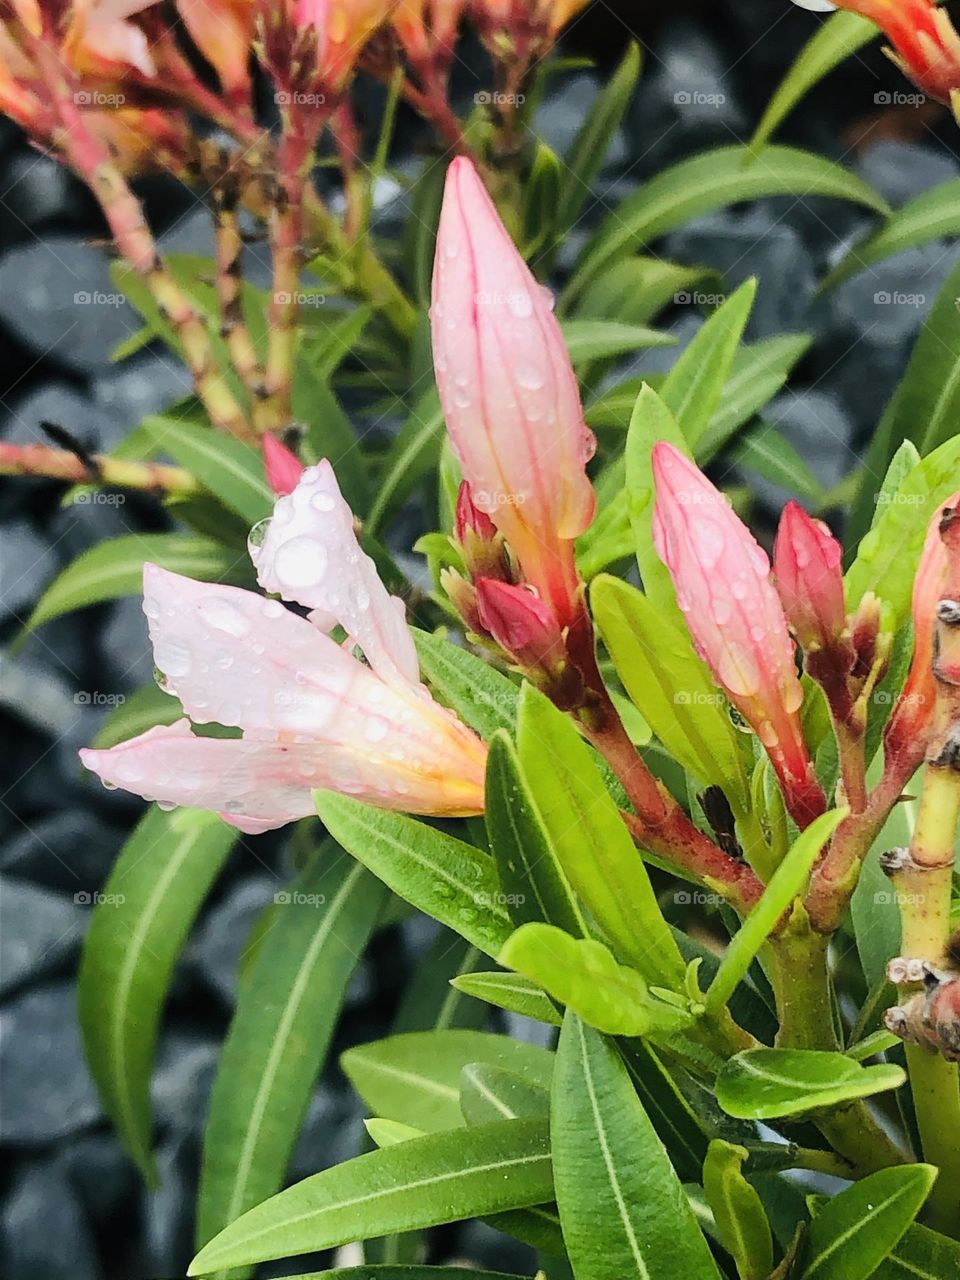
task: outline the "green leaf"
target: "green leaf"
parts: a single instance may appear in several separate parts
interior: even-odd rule
[[[606,319],[616,319],[633,324],[644,324],[655,318],[671,303],[675,302],[696,284],[715,275],[712,268],[674,263],[657,257],[638,255],[617,263],[601,272],[585,291],[577,306],[578,315]]]
[[[480,1063],[520,1073],[528,1082],[549,1088],[554,1056],[545,1049],[503,1036],[469,1030],[458,1029],[402,1034],[345,1051],[340,1062],[349,1080],[373,1114],[435,1132],[463,1125],[460,1098],[461,1072],[468,1063]]]
[[[451,706],[463,720],[487,741],[501,728],[512,733],[515,727],[519,692],[518,686],[481,659],[442,637],[414,629],[413,633],[423,677],[444,702]]]
[[[767,424],[761,424],[740,440],[732,454],[732,459],[743,468],[755,471],[770,482],[780,486],[815,506],[819,505],[825,497],[824,487],[817,479],[806,460],[776,429]]]
[[[125,698],[107,715],[90,745],[97,749],[107,749],[138,735],[157,725],[170,725],[183,717],[183,709],[178,700],[151,683]]]
[[[383,473],[378,482],[376,494],[365,521],[365,529],[371,536],[376,532],[392,512],[398,508],[424,477],[432,472],[438,463],[444,430],[444,420],[435,388],[431,388],[417,402],[393,443],[386,458]]]
[[[664,1149],[633,1088],[613,1045],[568,1012],[561,1033],[552,1093],[551,1124],[556,1193],[568,1254],[576,1280],[657,1280],[718,1280],[719,1273]]]
[[[511,920],[503,903],[493,859],[471,846],[417,820],[332,792],[316,792],[317,810],[327,829],[338,843],[366,866],[399,896],[449,927],[494,959],[511,931]]]
[[[151,807],[128,839],[99,897],[83,949],[78,988],[79,1017],[89,1069],[122,1143],[151,1185],[156,1178],[151,1148],[150,1082],[157,1031],[175,965],[202,904],[239,834],[211,813],[182,808],[168,813]]]
[[[915,1164],[909,1166],[884,1169],[869,1175],[830,1200],[812,1220],[804,1250],[800,1280],[867,1280],[895,1247],[921,1208],[937,1176],[937,1169],[931,1165]]]
[[[145,419],[143,425],[160,450],[167,452],[183,467],[189,471],[227,508],[252,526],[272,512],[275,498],[265,478],[262,454],[249,445],[208,428],[199,428],[173,417],[153,414]]]
[[[708,1144],[704,1118],[694,1110],[678,1081],[683,1072],[674,1065],[668,1065],[648,1041],[634,1040],[620,1047],[624,1063],[642,1105],[666,1149],[679,1176],[685,1181],[699,1181]]]
[[[929,523],[937,507],[959,487],[960,437],[955,435],[929,454],[908,475],[901,485],[894,501],[886,506],[874,525],[860,542],[856,558],[845,578],[848,607],[853,611],[868,591],[872,591],[890,607],[895,631],[909,616],[913,582]]]
[[[549,924],[527,922],[512,935],[498,957],[501,964],[522,974],[545,989],[558,1002],[573,1009],[584,1022],[610,1035],[642,1036],[651,1032],[675,1029],[692,1021],[689,1014],[649,995],[646,983],[636,971],[618,964],[608,948],[594,939],[578,939]]]
[[[884,258],[935,239],[960,234],[960,179],[952,179],[924,192],[895,211],[881,228],[851,248],[848,254],[827,276],[820,287],[824,290],[831,288]]]
[[[340,488],[352,510],[359,514],[366,514],[370,499],[369,466],[356,432],[327,379],[321,377],[309,363],[302,359],[297,362],[292,393],[292,409],[295,420],[306,425],[304,456],[307,461],[314,462],[326,457],[334,468]]]
[[[620,321],[588,318],[564,320],[562,325],[563,335],[572,362],[576,368],[593,360],[629,354],[639,350],[675,345],[677,340],[673,335],[646,326],[626,323]]]
[[[660,390],[661,399],[674,416],[690,450],[694,450],[709,425],[733,366],[734,359],[756,295],[756,280],[751,278],[743,283],[706,322],[676,362]]]
[[[343,1267],[292,1277],[288,1280],[464,1280],[463,1268],[459,1266],[450,1267],[383,1264]],[[470,1268],[467,1280],[517,1280],[517,1275]]]
[[[793,195],[802,197],[823,196],[853,201],[884,214],[888,208],[876,192],[850,172],[814,154],[789,147],[772,146],[752,165],[750,148],[736,145],[708,150],[665,169],[613,209],[589,241],[580,266],[568,289],[568,296],[576,296],[608,265],[657,239],[691,219],[725,206],[769,196]]]
[[[197,1212],[197,1243],[200,1247],[240,1214],[279,1190],[318,1072],[324,1063],[348,982],[386,900],[386,892],[361,865],[344,856],[330,840],[316,861],[289,889],[277,894],[268,929],[241,987],[239,999],[219,1063],[204,1136],[204,1152]]]
[[[747,803],[747,785],[739,744],[724,698],[702,660],[695,654],[687,631],[679,627],[649,599],[621,580],[605,575],[596,579],[591,586],[591,602],[594,619],[626,690],[664,746],[677,761],[704,784],[720,786],[743,809]]]
[[[467,1125],[485,1124],[507,1119],[545,1119],[549,1116],[550,1099],[548,1090],[530,1082],[518,1073],[484,1063],[469,1063],[463,1069],[461,1075],[461,1109]]]
[[[705,999],[706,1009],[717,1012],[725,1006],[742,980],[770,934],[796,897],[803,892],[814,864],[822,849],[849,811],[844,808],[823,813],[803,831],[778,866],[760,898],[728,945]]]
[[[684,626],[682,615],[676,604],[675,594],[669,574],[655,550],[652,532],[652,518],[654,506],[654,485],[652,467],[652,448],[657,441],[666,440],[689,456],[689,449],[674,416],[661,397],[651,387],[644,385],[638,397],[628,431],[625,453],[626,499],[635,542],[635,551],[645,594],[653,600],[679,625]]]
[[[500,1008],[549,1024],[558,1026],[562,1023],[553,1003],[540,987],[517,974],[494,972],[465,974],[450,980],[457,990]]]
[[[756,1120],[796,1115],[851,1099],[868,1096],[901,1086],[906,1078],[902,1069],[893,1065],[862,1066],[841,1053],[821,1051],[781,1049],[756,1049],[738,1053],[725,1063],[716,1081],[716,1099],[725,1112],[738,1118]]]
[[[720,398],[707,427],[696,443],[694,451],[698,464],[704,466],[724,447],[734,434],[767,404],[785,384],[792,369],[807,351],[812,341],[809,334],[791,334],[772,337],[738,348]]]
[[[710,1143],[703,1171],[704,1191],[713,1215],[721,1241],[734,1260],[741,1280],[766,1280],[773,1268],[773,1244],[771,1230],[760,1196],[743,1175],[742,1166],[748,1155],[746,1148],[718,1139]]]
[[[372,1117],[364,1120],[364,1126],[376,1146],[381,1148],[389,1146],[415,1138],[424,1136],[424,1131],[418,1128],[395,1121],[379,1117]]]
[[[527,780],[562,867],[583,902],[622,960],[630,962],[648,979],[669,987],[682,985],[684,965],[658,905],[644,865],[586,746],[572,722],[531,685],[522,687],[518,737],[519,758]],[[550,760],[550,770],[542,769],[544,759]]]
[[[511,1121],[503,1123],[425,1136],[352,1159],[309,1178],[250,1210],[201,1250],[187,1271],[190,1276],[339,1246],[369,1236],[416,1229],[550,1201],[553,1191],[547,1125],[539,1121]]]
[[[248,556],[209,540],[174,534],[137,534],[122,536],[97,545],[82,554],[56,577],[37,604],[27,624],[29,630],[73,610],[142,592],[143,563],[152,562],[166,569],[203,581],[248,583],[252,577]]]
[[[765,111],[750,144],[751,150],[758,151],[765,146],[769,138],[801,99],[832,70],[875,38],[878,34],[876,25],[855,13],[839,12],[830,15],[808,41],[780,83]]]
[[[598,95],[587,114],[564,160],[566,170],[554,219],[556,233],[563,236],[575,223],[592,192],[594,183],[604,164],[612,141],[632,100],[641,71],[641,52],[638,45],[631,41],[619,66]]]
[[[485,820],[489,844],[495,858],[501,889],[513,922],[546,921],[577,937],[585,937],[588,931],[578,904],[522,772],[515,748],[504,730],[499,730],[490,742],[485,785]]]
[[[937,1232],[918,1224],[912,1224],[875,1272],[871,1280],[941,1280],[946,1276],[960,1275],[960,1243]]]
[[[439,1029],[480,1027],[487,1021],[487,1011],[478,1000],[472,999],[452,986],[459,978],[472,976],[475,970],[483,961],[483,955],[463,939],[446,929],[440,929],[407,985],[391,1026],[392,1033]]]

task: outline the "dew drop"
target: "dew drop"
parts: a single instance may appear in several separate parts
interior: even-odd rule
[[[325,492],[321,492],[314,495],[311,499],[311,505],[316,510],[325,513],[331,512],[335,506],[335,500],[331,494]]]
[[[285,588],[292,589],[317,585],[326,574],[328,560],[326,548],[314,539],[303,534],[286,541],[278,548],[274,563],[274,572],[277,579]]]
[[[268,517],[255,524],[248,535],[247,544],[248,553],[256,564],[257,554],[262,546],[271,525],[272,518]]]
[[[542,371],[534,365],[528,364],[519,366],[516,372],[516,380],[519,386],[531,391],[539,391],[544,388],[545,380]]]
[[[214,597],[205,601],[202,607],[203,617],[214,628],[236,637],[244,636],[250,628],[250,620],[231,602],[223,598]]]
[[[513,316],[519,319],[525,319],[531,317],[533,310],[533,303],[529,293],[521,291],[509,293],[507,297],[508,309]]]
[[[169,679],[173,680],[186,677],[190,672],[193,660],[193,655],[190,647],[183,639],[170,635],[161,635],[154,646],[154,655],[157,666]]]
[[[387,721],[379,717],[368,719],[365,729],[365,735],[368,741],[372,743],[376,743],[381,741],[388,735],[389,727]]]

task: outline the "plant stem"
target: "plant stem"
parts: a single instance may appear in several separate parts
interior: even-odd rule
[[[86,458],[67,450],[58,450],[42,444],[17,445],[0,443],[0,474],[42,477],[83,484],[88,483],[181,495],[196,493],[200,487],[193,476],[181,468],[149,462],[130,461],[99,454]]]
[[[244,315],[242,265],[243,243],[237,217],[239,190],[237,181],[225,162],[223,176],[212,191],[216,256],[216,285],[221,317],[221,332],[237,375],[253,397],[257,397],[263,386],[264,374],[259,357]]]
[[[810,928],[805,913],[794,913],[786,929],[770,940],[774,962],[772,975],[780,1021],[777,1043],[779,1047],[834,1051],[841,1048],[836,1032],[833,1015],[833,998],[828,962],[829,939]],[[814,1118],[816,1125],[841,1157],[849,1163],[853,1176],[859,1177],[883,1168],[904,1162],[904,1154],[882,1128],[861,1099],[832,1106]]]
[[[955,839],[960,817],[960,772],[951,764],[927,764],[913,839],[907,857],[902,857],[891,875],[900,909],[902,930],[901,953],[905,958],[921,960],[934,967],[943,964],[950,928],[950,911]],[[941,1170],[927,1203],[928,1220],[935,1228],[955,1236],[960,1235],[960,1075],[957,1062],[948,1062],[936,1048],[925,1044],[905,1044],[909,1078],[924,1157]]]

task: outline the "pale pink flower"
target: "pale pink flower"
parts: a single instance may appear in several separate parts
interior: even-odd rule
[[[662,440],[653,448],[653,472],[657,490],[653,527],[656,549],[672,575],[678,601],[698,651],[734,705],[753,728],[766,749],[781,782],[787,806],[798,825],[806,825],[826,807],[803,737],[799,714],[803,699],[786,618],[772,583],[768,558],[724,497],[686,456]]]
[[[311,791],[322,787],[357,796],[382,807],[429,815],[471,815],[482,811],[486,747],[450,711],[438,705],[420,681],[415,649],[400,600],[389,595],[355,536],[352,517],[328,462],[306,470],[294,492],[278,500],[271,520],[251,537],[251,554],[263,589],[313,610],[306,619],[277,601],[234,587],[198,583],[150,564],[144,567],[144,602],[156,663],[168,691],[179,698],[189,719],[152,730],[110,750],[82,750],[82,761],[105,781],[167,806],[182,805],[211,809],[246,833],[262,832],[314,813]],[[235,726],[243,731],[240,739],[203,738],[192,734],[190,721]],[[336,624],[347,634],[341,645],[328,634]]]
[[[554,610],[561,626],[568,625],[578,610],[580,586],[574,562],[574,539],[592,523],[596,499],[585,469],[595,443],[584,423],[577,382],[553,308],[552,295],[537,282],[513,244],[472,162],[460,157],[449,168],[437,242],[431,316],[436,377],[450,438],[477,507],[488,515],[516,554],[525,578]]]

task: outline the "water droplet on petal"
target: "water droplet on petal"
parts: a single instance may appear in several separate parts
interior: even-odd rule
[[[301,535],[281,544],[277,550],[273,567],[275,576],[282,586],[290,590],[315,585],[321,581],[326,574],[328,558],[326,548],[316,540],[305,535]]]
[[[539,391],[544,387],[545,379],[541,370],[532,364],[520,366],[516,372],[516,380],[519,386],[534,392]]]
[[[272,518],[266,517],[253,526],[248,536],[247,545],[248,553],[253,561],[257,562],[257,554],[263,543],[270,527]]]
[[[318,511],[326,513],[332,511],[335,506],[335,500],[331,494],[325,492],[321,492],[314,495],[311,499],[311,506]]]
[[[519,319],[524,319],[530,317],[533,311],[533,302],[528,292],[510,292],[507,296],[508,309],[513,316]]]
[[[193,656],[190,646],[181,638],[167,634],[162,634],[154,646],[154,655],[157,667],[171,680],[183,678],[189,674],[192,666]]]
[[[386,720],[378,717],[369,720],[366,725],[365,730],[365,735],[368,741],[372,743],[376,743],[382,741],[387,735],[389,730],[389,726]]]

